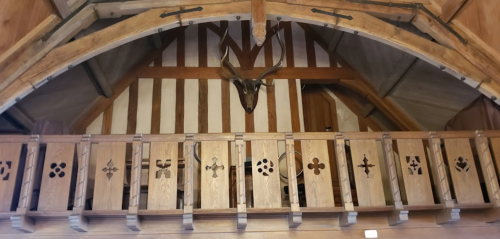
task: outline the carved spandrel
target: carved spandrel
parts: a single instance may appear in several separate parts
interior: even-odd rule
[[[156,162],[157,171],[156,172],[156,179],[160,179],[163,175],[165,178],[169,178],[171,177],[171,173],[170,169],[171,165],[171,159],[168,159],[164,161],[160,159],[157,159]]]

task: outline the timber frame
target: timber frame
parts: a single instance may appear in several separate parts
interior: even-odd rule
[[[48,81],[75,65],[83,62],[99,54],[136,39],[181,26],[221,20],[234,21],[252,19],[252,11],[264,11],[268,19],[278,19],[282,21],[293,21],[328,27],[363,36],[392,46],[420,58],[463,81],[500,104],[500,79],[499,60],[474,40],[461,32],[461,36],[470,43],[464,44],[435,18],[428,14],[433,12],[432,6],[425,6],[427,11],[384,5],[368,4],[364,1],[352,0],[345,2],[315,0],[311,1],[298,0],[276,1],[266,1],[265,6],[257,7],[251,5],[264,1],[200,0],[170,1],[146,0],[144,1],[115,1],[107,2],[93,1],[85,3],[57,26],[58,18],[54,17],[35,33],[31,34],[21,40],[24,44],[19,44],[6,55],[0,56],[0,112],[3,112],[22,98]],[[99,18],[119,17],[132,14],[139,14],[109,27],[71,42],[65,43],[71,38]],[[443,46],[378,19],[371,15],[401,21],[410,21],[421,30],[430,34]],[[192,9],[199,6],[202,11],[190,11],[161,18],[162,14]],[[328,12],[339,14],[333,16],[312,12],[313,8]],[[350,16],[351,20],[335,16]],[[252,20],[262,21],[261,16]]]

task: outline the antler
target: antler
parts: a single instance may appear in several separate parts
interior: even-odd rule
[[[242,81],[242,77],[241,76],[237,71],[233,65],[227,59],[227,57],[229,53],[229,48],[227,45],[224,54],[222,51],[222,45],[228,33],[228,28],[226,28],[226,30],[219,44],[219,50],[222,57],[221,56],[220,66],[222,70],[222,71],[228,78],[237,80],[241,82]],[[224,63],[229,67],[233,74],[232,75],[230,74],[225,70]]]
[[[277,38],[278,38],[281,49],[281,55],[280,59],[277,64],[276,64],[270,68],[267,69],[256,78],[256,82],[257,81],[261,84],[266,86],[270,86],[274,84],[274,79],[272,84],[265,84],[262,80],[266,75],[278,70],[282,67],[282,62],[284,58],[285,49],[284,44],[280,36],[279,31],[279,20],[278,22],[276,32]]]

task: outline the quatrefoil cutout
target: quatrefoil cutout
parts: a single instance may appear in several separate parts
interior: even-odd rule
[[[260,174],[261,172],[263,176],[269,176],[269,174],[274,172],[273,166],[274,168],[274,164],[271,160],[265,159],[261,160],[263,161],[258,161],[257,165],[258,169],[257,170]]]
[[[58,164],[56,163],[51,163],[50,168],[53,170],[49,173],[49,177],[52,178],[56,177],[57,176],[61,178],[65,176],[65,172],[63,171],[66,167],[66,163],[63,162]]]

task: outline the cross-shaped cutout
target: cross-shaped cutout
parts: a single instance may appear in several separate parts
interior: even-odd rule
[[[319,159],[318,158],[314,158],[313,161],[313,163],[309,163],[308,166],[309,169],[314,169],[314,173],[317,175],[321,174],[320,173],[320,169],[325,169],[325,164],[321,163],[319,163]]]
[[[1,177],[3,181],[5,181],[9,180],[11,165],[12,165],[12,161],[3,161],[5,162],[0,161],[0,177]]]
[[[114,162],[113,164],[112,159],[110,159],[109,162],[108,162],[106,167],[101,170],[104,172],[106,172],[106,177],[107,175],[108,181],[112,177],[114,172],[118,171],[118,168],[114,167]]]
[[[406,156],[406,160],[409,165],[408,170],[410,175],[422,175],[422,169],[420,166],[420,157],[418,156],[414,156],[413,158],[410,156]]]
[[[219,169],[223,170],[224,169],[224,165],[218,166],[220,165],[216,165],[218,164],[216,163],[218,159],[215,157],[213,157],[213,162],[214,162],[212,166],[208,166],[207,164],[206,169],[206,170],[210,170],[209,169],[213,170],[213,174],[212,176],[213,178],[217,178],[219,176],[216,174],[216,170]]]
[[[364,155],[363,164],[358,165],[358,167],[365,168],[364,172],[367,174],[367,178],[369,178],[369,174],[370,172],[369,168],[372,167],[376,166],[372,164],[368,164],[368,158],[367,160],[366,155]]]
[[[168,159],[163,163],[161,159],[157,159],[156,164],[157,167],[159,168],[157,172],[156,170],[156,177],[157,179],[161,178],[162,175],[165,175],[165,178],[170,178],[171,173],[169,168],[171,165],[171,163],[169,164],[166,163],[171,162],[171,159]]]

